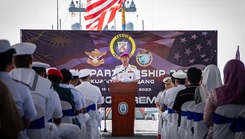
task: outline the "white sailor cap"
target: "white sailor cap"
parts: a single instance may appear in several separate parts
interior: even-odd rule
[[[43,68],[48,69],[46,68],[50,68],[50,65],[42,62],[41,62],[36,61],[32,63],[32,67]]]
[[[163,79],[163,83],[171,83],[171,77],[166,77]]]
[[[187,74],[183,72],[181,72],[177,71],[179,72],[175,72],[171,75],[176,79],[186,79],[187,78]]]
[[[16,52],[15,56],[20,55],[32,55],[34,52],[36,48],[36,45],[32,43],[26,42],[21,42],[23,43],[18,43],[12,46],[15,48]]]
[[[84,69],[80,70],[80,73],[79,78],[82,78],[90,76],[91,72],[90,69]]]
[[[0,42],[0,53],[3,53],[11,49],[15,49],[13,47],[12,48],[8,40],[1,39]]]
[[[74,69],[70,69],[69,71],[71,72],[73,77],[79,77],[80,73],[79,71]]]

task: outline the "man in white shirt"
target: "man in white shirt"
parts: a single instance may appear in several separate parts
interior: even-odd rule
[[[186,73],[182,72],[176,72],[172,74],[173,78],[175,79],[175,83],[176,87],[173,87],[167,90],[166,93],[164,100],[164,103],[167,107],[169,103],[174,101],[176,96],[180,90],[182,90],[186,88],[185,83],[186,83],[185,80],[187,76]]]
[[[91,79],[91,75],[90,77],[91,71],[88,69],[82,69],[84,70],[80,70],[80,76],[79,76],[81,84],[76,87],[77,91],[78,89],[80,93],[82,93],[86,102],[86,100],[91,101],[96,104],[97,104],[97,110],[100,109],[101,105],[102,105],[103,101],[102,95],[100,90],[97,86],[93,85],[90,83]],[[98,124],[100,122],[103,116],[102,114],[97,111],[96,110],[95,117],[91,117],[95,120],[97,120]],[[96,128],[97,131],[98,129],[98,127],[94,127]]]
[[[75,113],[76,115],[80,114],[81,110],[82,112],[83,105],[82,107],[81,97],[79,93],[75,90],[74,89],[70,89],[70,90],[74,97],[75,105]],[[69,89],[70,88],[69,85],[71,79],[73,78],[71,73],[70,71],[66,69],[62,69],[61,72],[63,76],[62,83],[58,86]]]
[[[50,93],[49,110],[48,108],[46,115],[47,126],[48,130],[50,128],[54,130],[48,132],[47,134],[47,138],[49,137],[50,139],[57,138],[62,137],[60,138],[72,139],[76,139],[80,138],[80,130],[76,125],[67,123],[61,123],[61,120],[63,116],[62,111],[61,103],[57,92],[54,90]],[[45,63],[39,62],[33,62],[32,67],[40,76],[45,77],[46,75],[46,69],[50,67],[50,65]]]
[[[37,115],[34,119],[40,119],[43,115],[45,118],[45,114],[49,108],[50,94],[53,91],[51,82],[48,80],[40,76],[32,69],[31,68],[33,60],[33,56],[32,56],[36,48],[36,45],[32,43],[24,42],[23,43],[19,43],[12,46],[16,49],[16,53],[14,56],[14,62],[15,68],[10,71],[10,75],[15,79],[28,85],[31,91],[32,98],[34,103],[35,107],[39,107],[44,113],[44,115],[42,113],[38,114]],[[42,124],[37,124],[33,122],[30,123],[30,126],[26,133],[32,138],[39,135],[37,135],[33,134],[32,130],[29,130],[30,128],[31,127],[37,129],[41,129],[37,131],[41,131],[43,135],[44,130],[40,130],[44,128],[45,128],[46,133],[44,133],[45,135],[48,131],[47,130],[53,130],[46,127],[46,122],[41,120]]]
[[[118,82],[138,82],[138,81],[140,78],[140,72],[138,71],[136,66],[132,65],[129,64],[130,58],[130,57],[129,53],[126,52],[120,55],[120,59],[122,63],[122,65],[116,66],[113,73],[112,78],[113,81]]]
[[[77,95],[78,93],[81,98],[82,108],[82,109],[81,113],[78,116],[78,117],[81,121],[81,122],[85,123],[88,122],[89,118],[89,117],[86,113],[85,115],[86,111],[86,104],[85,99],[83,95],[83,93],[79,92],[80,91],[76,89],[75,86],[77,86],[78,82],[79,82],[79,78],[80,72],[78,70],[74,70],[70,69],[69,71],[70,71],[73,77],[70,81],[69,86],[69,87],[75,91],[76,91]]]
[[[16,106],[22,118],[25,125],[25,128],[28,128],[29,126],[30,121],[33,120],[37,113],[32,99],[31,94],[29,87],[25,84],[19,81],[15,80],[10,76],[8,72],[12,69],[13,65],[13,54],[17,53],[16,52],[15,49],[11,47],[9,41],[5,40],[0,40],[0,80],[7,85],[12,95],[13,99],[16,104]],[[26,130],[22,130],[20,133],[19,138],[17,139],[26,138]]]

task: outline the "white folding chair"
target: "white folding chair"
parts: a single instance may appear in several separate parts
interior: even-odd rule
[[[214,116],[214,122],[213,133],[213,137],[214,139],[235,138],[235,134],[232,130],[231,126],[232,122],[235,122],[234,118],[235,120],[243,109],[245,109],[245,105],[227,104],[228,105],[223,105],[218,107],[215,111]]]
[[[42,107],[34,103],[37,113],[37,116],[35,117],[33,121],[31,121],[29,126],[27,130],[26,129],[27,133],[27,136],[31,139],[45,139],[48,138],[44,135],[46,135],[46,131],[45,127],[46,125],[45,120],[46,122],[45,117],[45,113]]]
[[[72,107],[70,103],[66,101],[60,101],[62,109],[63,116],[62,119],[62,123],[71,123],[71,124],[74,122],[72,121],[75,116],[74,111],[73,113]]]
[[[87,131],[87,138],[92,139],[98,139],[99,130],[98,128],[97,115],[98,117],[97,110],[97,104],[94,102],[90,100],[85,100],[87,106],[86,107],[86,112],[88,113],[92,120],[92,128],[89,128],[88,126]]]
[[[236,126],[235,131],[235,139],[245,139],[245,109],[243,109],[239,114],[239,115],[236,121],[236,125],[235,128]]]
[[[195,102],[192,102],[187,108],[187,120],[185,134],[185,139],[192,139],[193,137],[192,129],[193,127],[193,113],[195,105]]]
[[[205,104],[205,102],[202,102],[198,104],[194,107],[193,116],[194,123],[193,121],[194,129],[193,139],[197,139],[201,138],[201,139],[205,137],[205,136],[208,131],[208,126],[204,123],[203,119],[203,115]]]
[[[91,119],[90,118],[88,115],[89,114],[84,114],[80,113],[80,114],[75,117],[79,120],[79,121],[81,125],[80,130],[81,128],[81,138],[84,139],[86,138],[86,132],[87,134],[86,127],[86,122]]]
[[[180,112],[181,116],[181,120],[179,128],[178,126],[177,137],[179,139],[184,139],[185,135],[186,128],[187,122],[187,109],[190,104],[194,102],[195,101],[187,101],[189,102],[185,102],[181,107],[181,114]]]
[[[168,131],[168,135],[167,133],[168,137],[167,138],[171,139],[175,139],[177,138],[177,134],[176,134],[178,126],[178,114],[172,109],[174,102],[170,102],[168,108],[168,113],[170,116],[170,124],[168,128],[169,129]]]

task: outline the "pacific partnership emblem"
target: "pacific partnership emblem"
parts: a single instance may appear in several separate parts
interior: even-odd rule
[[[133,55],[136,49],[136,46],[134,41],[132,37],[127,34],[119,34],[115,36],[114,37],[111,41],[110,44],[110,51],[113,56],[119,60],[120,59],[120,55],[125,52],[128,52],[130,54],[130,58]]]
[[[102,64],[104,64],[104,59],[103,58],[100,60],[99,60],[102,56],[106,55],[107,52],[101,52],[97,49],[93,49],[95,50],[91,52],[85,52],[85,54],[89,56],[89,60],[88,58],[87,63],[94,66],[98,66]]]
[[[140,50],[136,56],[136,60],[139,65],[143,67],[147,67],[148,66],[152,63],[153,59],[152,54],[151,55],[150,50],[147,50],[143,49],[145,50]]]

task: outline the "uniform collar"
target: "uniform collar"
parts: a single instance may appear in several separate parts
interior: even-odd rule
[[[131,67],[131,65],[129,63],[127,67]],[[121,67],[121,68],[125,68],[122,64]]]
[[[9,74],[10,74],[10,77],[11,75],[13,79],[23,82],[28,85],[31,86],[33,85],[33,81],[35,77],[36,73],[33,69],[27,68],[15,68],[11,70]]]
[[[69,88],[69,85],[67,84],[60,83],[62,84],[59,85],[60,87]]]
[[[7,78],[12,79],[8,72],[0,71],[0,78]]]
[[[188,87],[198,87],[200,85],[198,84],[190,84],[186,87],[190,88]]]

